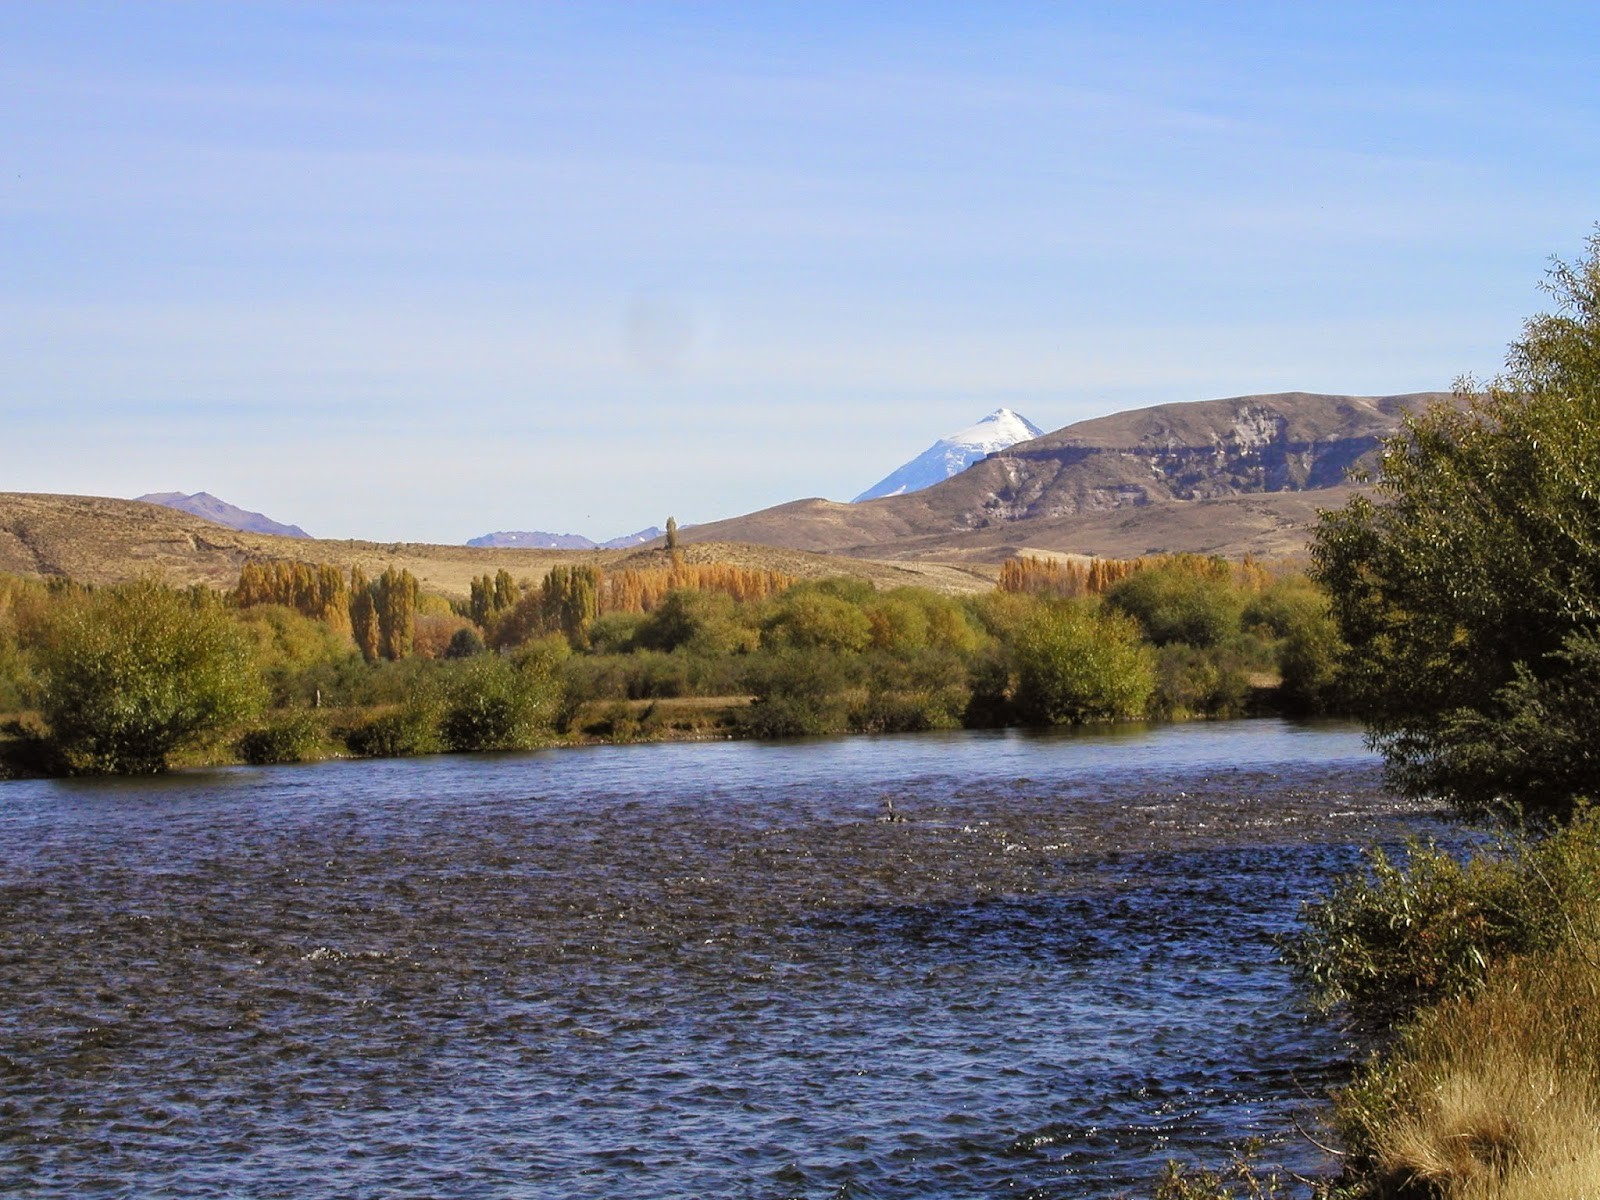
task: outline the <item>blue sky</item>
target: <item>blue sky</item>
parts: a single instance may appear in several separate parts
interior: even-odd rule
[[[654,523],[707,521],[807,495],[849,498],[944,434],[1004,403],[1047,429],[1126,407],[1279,390],[1386,393],[1447,387],[1461,373],[1492,374],[1521,321],[1544,304],[1537,286],[1552,255],[1575,256],[1600,215],[1600,98],[1592,68],[1600,5],[760,4],[10,3],[0,13],[0,489],[120,495],[202,489],[325,536],[458,542],[493,529],[573,530],[604,538]]]

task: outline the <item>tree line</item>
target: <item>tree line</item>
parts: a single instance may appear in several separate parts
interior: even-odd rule
[[[391,566],[375,578],[319,563],[249,562],[231,593],[165,589],[154,583],[95,589],[10,583],[0,593],[0,703],[35,715],[13,723],[10,756],[53,771],[148,770],[202,751],[198,744],[229,726],[259,725],[236,751],[259,761],[334,752],[389,753],[527,745],[556,736],[650,736],[650,705],[689,698],[723,698],[731,732],[760,736],[1236,715],[1265,699],[1308,712],[1337,703],[1330,666],[1332,620],[1326,598],[1298,574],[1176,556],[1072,567],[1102,590],[1074,595],[1028,582],[1057,576],[1036,561],[1005,573],[1001,585],[985,596],[951,597],[912,587],[881,592],[856,579],[795,582],[775,572],[674,560],[658,569],[603,573],[590,564],[560,565],[534,583],[485,574],[457,602],[424,593],[411,573]],[[78,729],[133,707],[154,715],[166,694],[209,694],[218,702],[158,727],[129,720],[98,742]],[[188,623],[219,672],[201,671],[177,650],[173,632]],[[500,694],[495,721],[459,715],[490,694]]]

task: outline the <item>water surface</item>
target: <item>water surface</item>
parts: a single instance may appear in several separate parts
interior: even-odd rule
[[[189,773],[157,780],[0,784],[0,1191],[62,1197],[1099,1197],[1149,1182],[1169,1157],[1219,1159],[1231,1142],[1261,1134],[1298,1170],[1321,1165],[1292,1122],[1330,1083],[1345,1042],[1303,1011],[1274,947],[1304,899],[1356,860],[1355,846],[1429,827],[1434,818],[1390,797],[1353,728],[1253,721],[1060,736],[983,733],[772,743],[665,745]]]

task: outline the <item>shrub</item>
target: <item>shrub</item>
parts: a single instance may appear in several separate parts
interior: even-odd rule
[[[868,620],[870,645],[875,650],[903,653],[919,650],[928,644],[930,633],[929,615],[926,607],[904,589],[900,589],[893,593],[875,598],[864,612]]]
[[[49,729],[49,738],[64,768],[73,772],[125,774],[159,772],[166,768],[170,756],[250,716],[261,704],[261,683],[249,645],[220,603],[197,594],[176,592],[149,581],[66,597],[50,613],[38,664],[42,683],[40,711]]]
[[[871,622],[859,604],[817,587],[799,586],[785,594],[762,625],[761,644],[770,649],[824,650],[858,652],[866,648],[872,636]]]
[[[755,701],[740,713],[740,726],[748,735],[762,738],[808,736],[843,732],[847,726],[852,677],[840,655],[789,650],[760,656],[752,663],[746,680]]]
[[[419,612],[415,620],[413,639],[413,653],[421,658],[434,659],[467,656],[462,654],[450,655],[451,648],[459,646],[469,649],[475,640],[481,649],[482,640],[469,618],[447,611],[442,613],[436,612]],[[424,597],[425,601],[438,598]]]
[[[1342,1002],[1367,1019],[1396,1019],[1426,1004],[1470,990],[1482,981],[1491,961],[1552,947],[1577,935],[1589,936],[1600,887],[1600,821],[1589,811],[1566,828],[1539,842],[1514,837],[1494,852],[1484,852],[1464,861],[1428,845],[1410,843],[1402,863],[1373,850],[1367,869],[1345,878],[1327,898],[1305,907],[1304,930],[1287,954],[1324,1006]]]
[[[439,728],[446,747],[454,751],[471,751],[528,749],[544,740],[554,725],[563,690],[550,671],[538,660],[518,664],[501,657],[486,655],[470,660],[450,684]]]
[[[1150,648],[1140,642],[1136,623],[1118,614],[1097,614],[1074,602],[1066,601],[1041,606],[1025,622],[1013,647],[1018,677],[1014,700],[1019,716],[1030,723],[1053,724],[1136,718],[1144,716],[1155,686],[1154,656]]]
[[[1168,564],[1143,568],[1105,593],[1108,605],[1138,620],[1150,640],[1159,646],[1180,642],[1201,648],[1218,645],[1239,631],[1243,602],[1242,593],[1233,585],[1226,563],[1196,563],[1184,559]]]
[[[1203,650],[1184,643],[1173,643],[1161,648],[1157,655],[1157,683],[1154,695],[1154,707],[1164,715],[1176,718],[1195,716],[1222,718],[1240,715],[1244,710],[1250,694],[1249,678],[1232,654],[1219,649]]]
[[[248,732],[238,740],[237,749],[241,759],[252,765],[267,765],[310,761],[325,756],[326,730],[316,715],[307,709],[284,714],[265,726]]]
[[[339,633],[322,620],[308,617],[282,604],[254,604],[238,613],[234,620],[251,641],[262,677],[267,686],[269,703],[275,707],[308,706],[313,703],[322,680],[338,676],[341,669],[354,669],[365,665],[348,634]]]
[[[366,757],[404,757],[438,753],[445,748],[437,728],[437,711],[430,706],[404,705],[397,709],[380,715],[348,731],[345,735],[346,744],[352,753]]]
[[[960,728],[972,695],[966,688],[952,686],[915,691],[872,691],[849,712],[848,727],[857,732],[880,733],[913,732]]]
[[[1344,650],[1328,594],[1303,577],[1292,577],[1279,581],[1250,600],[1243,613],[1243,625],[1276,640],[1276,666],[1281,678],[1280,699],[1289,712],[1310,714],[1334,711],[1344,706],[1338,675],[1338,661]]]
[[[1281,1200],[1298,1193],[1291,1180],[1274,1172],[1265,1172],[1258,1164],[1261,1148],[1259,1142],[1252,1141],[1234,1152],[1227,1166],[1217,1169],[1198,1165],[1188,1166],[1170,1161],[1153,1191],[1153,1200]],[[1320,1188],[1312,1194],[1319,1197],[1326,1193]]]
[[[588,631],[590,652],[595,655],[606,655],[623,654],[634,648],[634,639],[640,627],[646,619],[643,614],[628,612],[612,612],[599,615],[590,626]]]
[[[1507,779],[1571,782],[1571,743],[1482,737],[1505,717],[1506,689],[1534,684],[1545,712],[1557,722],[1593,731],[1595,667],[1574,652],[1573,638],[1594,641],[1600,628],[1600,346],[1600,237],[1596,231],[1578,262],[1554,264],[1547,285],[1560,310],[1531,318],[1508,352],[1506,374],[1483,387],[1464,380],[1455,401],[1430,406],[1384,443],[1373,496],[1356,496],[1340,511],[1324,514],[1311,542],[1315,576],[1330,590],[1344,643],[1340,669],[1351,696],[1404,791],[1444,798],[1474,816],[1493,811],[1508,792]],[[1560,821],[1577,796],[1593,795],[1600,776],[1591,757],[1575,791],[1551,785],[1518,797],[1529,813]],[[1469,770],[1456,752],[1463,736],[1472,749]],[[1563,762],[1542,760],[1546,745]]]
[[[1405,749],[1404,757],[1391,763],[1391,776],[1411,791],[1433,784],[1455,799],[1457,809],[1472,817],[1509,818],[1540,826],[1563,821],[1588,798],[1600,798],[1600,766],[1596,754],[1596,730],[1600,728],[1600,635],[1585,633],[1572,635],[1536,669],[1518,663],[1511,681],[1487,703],[1458,708],[1437,716],[1427,739],[1400,734],[1390,744]]]
[[[443,653],[444,659],[457,660],[472,657],[484,653],[486,647],[481,636],[475,628],[468,626],[455,630]]]
[[[661,603],[638,627],[634,637],[634,645],[661,651],[687,650],[699,656],[723,656],[748,651],[758,639],[756,632],[741,622],[738,606],[733,598],[723,593],[678,589],[668,593]]]

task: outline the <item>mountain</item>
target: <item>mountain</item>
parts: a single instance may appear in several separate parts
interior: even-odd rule
[[[665,531],[661,528],[652,526],[634,533],[613,538],[599,544],[602,549],[625,549],[639,546],[665,536]],[[682,528],[690,528],[693,526],[685,526]]]
[[[664,530],[652,526],[643,530],[597,543],[584,535],[572,534],[555,534],[539,531],[499,531],[468,540],[465,544],[471,547],[582,550],[597,549],[626,549],[644,544],[664,536]]]
[[[223,526],[240,531],[309,539],[309,534],[297,526],[279,523],[259,513],[241,509],[203,491],[188,495],[176,492],[146,494],[136,498],[138,502],[154,504],[190,514]]]
[[[1203,547],[1209,554],[1294,553],[1303,549],[1321,492],[1330,508],[1342,503],[1348,471],[1374,464],[1381,439],[1397,430],[1406,414],[1451,397],[1447,392],[1361,397],[1296,392],[1161,405],[1085,421],[992,454],[960,474],[919,491],[849,505],[808,499],[697,527],[685,540],[729,540],[884,558],[953,556],[993,561],[1020,547],[1118,556]]]
[[[498,531],[467,540],[465,544],[472,547],[487,548],[517,548],[540,549],[584,550],[594,549],[597,545],[593,540],[578,534],[556,534],[540,531]]]
[[[920,455],[904,465],[855,498],[852,503],[915,492],[941,482],[961,472],[988,455],[1042,435],[1042,431],[1020,415],[1007,408],[1000,408],[976,423],[936,442]]]

